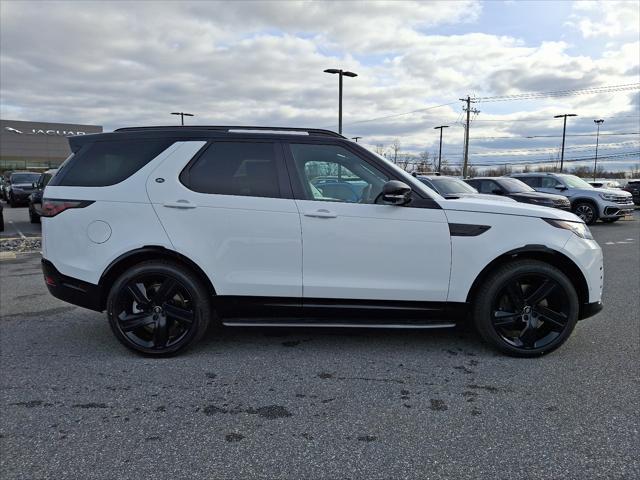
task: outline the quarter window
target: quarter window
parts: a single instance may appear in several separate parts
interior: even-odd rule
[[[200,193],[230,195],[262,197],[280,197],[280,192],[276,162],[275,144],[270,142],[259,143],[243,142],[215,142],[209,146],[190,168],[182,178],[190,189]]]
[[[359,157],[342,147],[335,145],[290,144],[298,177],[302,185],[305,199],[310,200],[368,204],[375,203],[382,191],[382,187],[389,177]]]

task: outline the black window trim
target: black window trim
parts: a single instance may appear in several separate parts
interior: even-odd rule
[[[207,195],[228,195],[230,194],[221,194],[200,192],[192,189],[190,185],[190,170],[206,152],[210,148],[215,144],[224,143],[265,143],[272,144],[275,156],[276,172],[278,182],[279,196],[258,197],[245,195],[230,195],[254,198],[269,198],[294,199],[292,188],[287,170],[282,143],[278,140],[267,138],[241,138],[218,137],[206,139],[199,139],[207,141],[190,160],[181,171],[178,177],[181,184],[189,190],[195,193]]]

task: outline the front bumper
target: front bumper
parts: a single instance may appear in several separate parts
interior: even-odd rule
[[[600,218],[616,218],[621,217],[632,214],[634,210],[634,204],[632,200],[628,203],[604,202],[599,205],[600,211]]]
[[[45,282],[50,293],[55,297],[66,302],[92,310],[100,312],[104,310],[102,292],[99,286],[61,274],[50,261],[43,259],[41,261]]]

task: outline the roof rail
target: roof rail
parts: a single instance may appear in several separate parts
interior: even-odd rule
[[[306,134],[316,136],[326,136],[342,138],[347,138],[330,130],[310,128],[280,127],[250,126],[204,126],[200,125],[188,126],[173,126],[126,127],[117,129],[113,132],[145,131],[148,130],[194,130],[217,131],[233,133],[244,133],[242,132],[273,134],[291,134],[295,132],[297,134]]]

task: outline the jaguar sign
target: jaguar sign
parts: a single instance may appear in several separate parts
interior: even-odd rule
[[[5,130],[12,133],[17,134],[24,135],[41,135],[60,136],[64,136],[85,135],[87,132],[76,130],[77,131],[70,130],[46,129],[37,129],[33,128],[28,131],[23,131],[13,127],[5,126]]]

